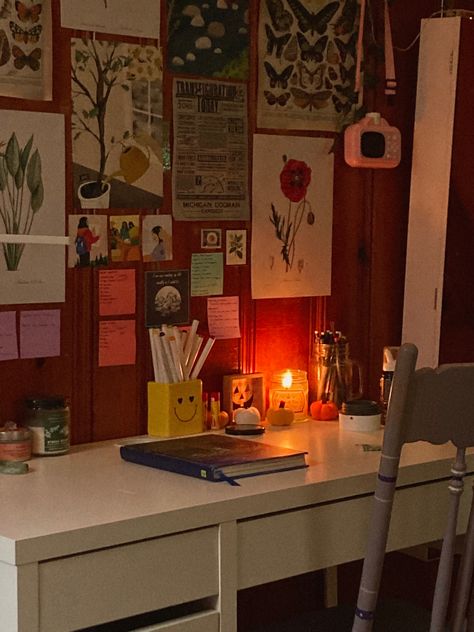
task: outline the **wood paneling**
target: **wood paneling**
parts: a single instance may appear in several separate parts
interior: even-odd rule
[[[375,90],[366,89],[364,99],[367,109],[380,111],[387,120],[401,129],[403,141],[403,161],[397,169],[382,171],[349,168],[343,161],[342,142],[336,143],[335,154],[332,294],[329,298],[273,299],[253,301],[250,297],[250,265],[225,267],[224,295],[240,295],[241,340],[217,341],[203,372],[204,390],[220,390],[223,373],[263,371],[268,378],[272,371],[286,367],[307,368],[311,347],[311,331],[330,326],[331,321],[348,336],[353,356],[362,363],[366,379],[366,396],[376,399],[384,344],[399,344],[400,338],[413,119],[415,99],[417,48],[416,44],[407,52],[395,52],[399,91],[392,104],[386,102],[380,82]],[[67,270],[67,302],[61,306],[61,356],[57,358],[0,362],[0,422],[10,418],[21,419],[22,399],[30,393],[62,393],[71,399],[74,443],[146,432],[146,383],[151,377],[151,364],[147,336],[143,321],[143,283],[145,270],[190,268],[191,253],[200,251],[200,230],[205,222],[173,222],[173,262],[135,263],[137,286],[136,330],[137,334],[137,358],[135,366],[98,368],[98,270]],[[54,99],[49,103],[0,98],[0,108],[60,112],[65,114],[67,130],[70,122],[69,40],[75,33],[59,27],[59,0],[53,0]],[[406,47],[417,35],[420,19],[438,10],[438,2],[425,0],[411,4],[397,0],[391,4],[393,39],[396,44]],[[251,36],[251,72],[248,91],[250,156],[255,125],[257,0],[250,0]],[[67,174],[65,209],[72,214],[71,138],[66,134]],[[191,316],[200,320],[202,332],[207,333],[206,298],[198,297],[191,300]],[[171,76],[166,72],[164,80],[164,116],[171,123]],[[369,46],[366,64],[382,79],[382,66],[373,46]],[[164,212],[171,212],[171,183],[169,171],[164,176]],[[250,250],[250,222],[216,222],[224,231],[229,228],[248,229],[248,254]],[[371,3],[376,12],[374,27],[378,40],[382,37],[382,3]],[[26,306],[14,305],[2,308],[20,310]],[[460,3],[473,10],[474,1]],[[56,307],[52,305],[34,305],[34,309]],[[366,41],[370,44],[371,34],[368,28]],[[297,132],[302,135],[317,135],[312,132]],[[166,22],[162,19],[163,37]],[[137,209],[143,215],[147,209]]]

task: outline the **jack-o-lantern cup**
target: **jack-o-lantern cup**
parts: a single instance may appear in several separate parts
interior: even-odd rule
[[[302,370],[294,369],[287,369],[273,374],[269,391],[269,404],[270,408],[278,408],[281,402],[284,402],[284,407],[295,412],[295,421],[306,421],[308,418],[308,387],[307,372]]]

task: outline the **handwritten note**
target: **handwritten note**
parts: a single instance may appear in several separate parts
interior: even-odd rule
[[[223,253],[192,253],[191,270],[191,296],[200,296],[221,295],[223,292]]]
[[[136,336],[135,332],[136,324],[135,320],[108,320],[99,322],[99,367],[135,364],[136,354]]]
[[[54,357],[60,355],[60,310],[38,310],[24,311],[20,312],[20,358],[35,358]]]
[[[6,312],[0,312],[0,360],[9,360],[18,358],[18,348],[16,326],[16,314],[13,310]]]
[[[217,339],[241,338],[239,322],[239,296],[231,296],[225,297],[209,298],[207,302],[208,320],[208,325],[210,336]]]
[[[99,272],[99,315],[104,316],[134,314],[136,307],[136,294],[135,273],[135,269],[125,269],[121,270],[103,270]]]

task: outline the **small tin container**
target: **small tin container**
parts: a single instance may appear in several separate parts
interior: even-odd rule
[[[64,396],[41,396],[26,398],[26,413],[25,424],[29,427],[32,432],[32,450],[34,455],[59,455],[68,452],[70,445],[70,412]]]
[[[4,426],[0,426],[0,461],[26,461],[31,458],[32,450],[32,434],[29,428],[19,426],[15,423],[11,421],[7,421]]]
[[[375,431],[380,428],[381,420],[381,414],[380,409],[377,403],[373,401],[360,399],[346,402],[343,403],[339,414],[339,424],[341,429],[350,431],[369,432]]]

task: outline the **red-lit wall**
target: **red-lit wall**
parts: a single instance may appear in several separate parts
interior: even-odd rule
[[[366,89],[364,99],[367,110],[378,111],[402,132],[403,156],[401,166],[392,170],[353,169],[344,164],[340,142],[335,149],[332,292],[329,298],[251,300],[249,262],[242,266],[225,266],[224,295],[240,295],[241,340],[217,341],[203,373],[204,390],[221,390],[222,375],[237,372],[263,371],[268,378],[272,371],[287,367],[308,368],[312,330],[334,326],[348,336],[352,355],[362,363],[365,380],[365,396],[377,398],[383,345],[400,343],[410,171],[411,141],[414,114],[418,44],[406,52],[394,51],[399,93],[389,104],[383,94],[383,68],[367,29],[367,76],[374,74],[380,78],[375,89]],[[57,358],[0,362],[0,423],[9,418],[21,418],[21,402],[26,395],[33,393],[61,393],[71,398],[73,425],[73,439],[75,443],[146,432],[146,383],[151,377],[151,361],[144,321],[143,278],[145,270],[155,269],[158,264],[133,263],[137,273],[137,362],[135,366],[98,367],[98,271],[67,269],[67,301],[61,308],[61,356]],[[79,33],[59,28],[59,0],[53,0],[54,96],[51,104],[0,98],[0,108],[60,112],[66,115],[66,130],[70,121],[69,39]],[[418,34],[420,19],[438,11],[440,4],[432,0],[404,1],[394,0],[391,4],[393,39],[396,46],[407,47]],[[174,261],[159,264],[162,268],[190,268],[191,253],[200,250],[200,230],[204,222],[173,222]],[[255,120],[257,0],[250,0],[252,36],[251,76],[249,82],[249,140],[251,156]],[[191,302],[191,316],[200,320],[202,329],[206,332],[206,297],[194,297]],[[67,161],[66,210],[72,213],[71,158],[71,139],[67,136]],[[375,12],[375,30],[379,45],[383,40],[383,0],[371,2]],[[164,117],[171,122],[171,76],[165,75]],[[171,184],[169,171],[164,182],[165,199],[164,212],[171,210]],[[250,222],[216,222],[223,228],[246,228],[250,240]],[[459,5],[474,10],[472,0]],[[20,310],[23,306],[15,305],[0,308]],[[133,264],[112,264],[117,267]]]

